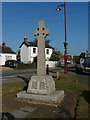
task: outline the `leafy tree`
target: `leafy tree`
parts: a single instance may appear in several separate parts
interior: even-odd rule
[[[71,56],[69,55],[68,54],[67,58],[70,62],[71,59]]]
[[[48,45],[49,45],[49,44],[51,40],[47,39],[45,39],[45,44]]]
[[[6,49],[11,51],[13,50],[9,47],[6,47]]]
[[[18,50],[17,53],[17,58],[21,57],[20,56],[20,50]]]
[[[38,41],[36,37],[32,42],[34,43],[38,43],[36,42]]]
[[[81,53],[79,57],[81,58],[85,58],[85,53]]]
[[[49,45],[49,44],[51,40],[45,39],[45,44],[48,45]],[[31,42],[36,43],[37,43],[38,39],[36,38]]]
[[[56,61],[60,60],[60,55],[54,51],[51,56],[49,60],[52,61]]]
[[[79,56],[73,56],[73,60],[74,58],[75,62],[77,62],[81,59],[80,58]]]

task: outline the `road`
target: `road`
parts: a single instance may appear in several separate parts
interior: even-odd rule
[[[22,81],[27,82],[30,80],[30,79],[32,75],[36,75],[36,70],[5,70],[3,71],[2,69],[2,76],[0,76],[0,77],[2,80],[2,84],[14,83],[17,82],[24,82]],[[78,78],[80,82],[84,83],[85,84],[90,87],[90,81],[89,83],[90,78],[90,74],[76,74],[75,70],[75,66],[71,65],[68,65],[68,75],[73,79]],[[50,73],[48,73],[54,77],[56,76],[56,71],[59,71],[60,75],[61,76],[62,76],[64,72],[64,68],[63,67],[61,68],[62,67],[58,68],[50,69]]]
[[[90,81],[89,83],[90,77],[90,73],[88,74],[84,73],[80,73],[76,74],[75,67],[76,66],[71,66],[67,68],[69,69],[68,70],[69,76],[71,74],[73,78],[78,78],[80,82],[81,82],[85,84],[89,87],[90,87]]]
[[[36,75],[36,70],[10,70],[12,71],[8,70],[7,71],[5,70],[3,71],[2,69],[2,74],[1,78],[2,80],[2,84],[14,83],[19,82],[24,82],[22,81],[27,82],[30,80],[31,76]]]

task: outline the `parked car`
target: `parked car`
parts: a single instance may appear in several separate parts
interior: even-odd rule
[[[23,64],[23,62],[22,61],[12,60],[11,64],[10,62],[10,67],[16,67],[18,63],[19,64]]]
[[[71,62],[69,61],[67,61],[67,64],[71,64]]]
[[[79,72],[86,73],[90,73],[90,58],[85,58],[83,62],[84,63],[80,63],[80,62],[79,60],[76,64],[76,72],[78,73]]]
[[[10,65],[12,61],[13,60],[7,60],[5,63],[5,67],[10,67]]]
[[[16,67],[18,63],[19,64],[23,64],[23,62],[22,61],[12,60],[8,60],[5,62],[5,66],[10,67]]]

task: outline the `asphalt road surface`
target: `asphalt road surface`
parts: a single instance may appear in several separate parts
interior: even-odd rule
[[[70,74],[74,75],[72,77],[80,79],[79,80],[79,81],[85,84],[89,87],[90,87],[90,81],[89,83],[90,77],[90,73],[88,74],[84,73],[80,73],[76,74],[75,67],[76,66],[72,66],[68,67],[68,69],[69,74]]]
[[[22,81],[26,82],[30,80],[31,76],[36,75],[36,70],[10,70],[12,71],[8,70],[7,71],[5,70],[3,71],[2,72],[2,76],[0,76],[2,80],[2,84],[6,84],[20,82],[24,82]]]
[[[12,70],[8,69],[10,70],[2,70],[2,74],[1,72],[0,77],[2,80],[2,84],[6,84],[18,82],[24,82],[22,81],[27,82],[30,80],[31,76],[36,75],[36,70]],[[85,84],[89,87],[90,87],[90,81],[89,83],[90,78],[90,74],[76,74],[75,70],[75,66],[73,65],[68,65],[68,74],[71,78],[75,79],[73,78],[78,78],[80,82],[84,83]],[[58,68],[50,69],[50,70],[49,74],[53,76],[54,78],[56,75],[56,71],[59,71],[60,75],[61,76],[62,76],[64,72],[64,68],[62,67]]]

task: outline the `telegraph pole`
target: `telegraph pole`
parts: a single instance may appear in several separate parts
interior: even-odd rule
[[[65,50],[64,57],[64,74],[67,74],[67,46],[68,46],[66,34],[66,4],[65,0],[64,0],[64,4],[60,5],[58,5],[58,8],[55,10],[60,11],[61,9],[60,10],[59,6],[64,6],[64,15],[65,27],[65,39],[64,46]]]
[[[64,13],[65,25],[65,40],[64,45],[65,49],[64,58],[64,74],[67,74],[67,44],[68,46],[66,35],[66,5],[65,0],[64,1]]]

